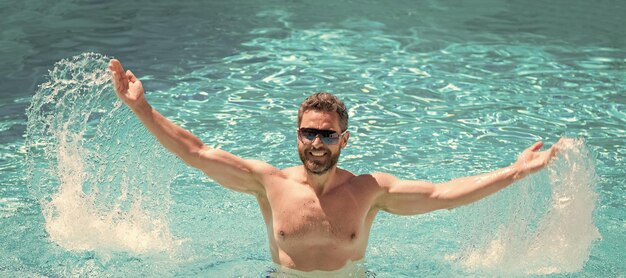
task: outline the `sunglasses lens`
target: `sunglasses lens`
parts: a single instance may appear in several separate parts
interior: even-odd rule
[[[302,138],[306,139],[308,141],[314,141],[317,136],[317,133],[307,130],[300,130],[300,134]]]
[[[325,137],[321,137],[322,142],[327,145],[333,145],[337,143],[338,142],[338,138]]]
[[[313,142],[319,136],[322,142],[323,143],[329,145],[335,144],[338,142],[339,136],[337,132],[330,130],[321,130],[315,129],[303,128],[298,131],[302,140],[307,142]]]

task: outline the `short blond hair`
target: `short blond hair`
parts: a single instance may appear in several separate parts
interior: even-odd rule
[[[300,106],[298,113],[298,127],[300,126],[304,112],[310,110],[330,112],[336,112],[339,117],[339,125],[342,132],[346,131],[348,127],[348,115],[347,110],[343,102],[333,95],[329,93],[323,92],[319,92],[313,94],[305,99]]]

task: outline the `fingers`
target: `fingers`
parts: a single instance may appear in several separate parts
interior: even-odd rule
[[[134,82],[136,79],[132,73],[133,72],[128,71],[125,73],[123,68],[119,60],[115,59],[111,59],[109,63],[109,69],[113,75],[113,81],[116,92],[120,94],[124,94],[128,90],[129,82]]]
[[[553,145],[552,145],[550,149],[555,153],[558,152],[561,146],[562,142],[562,140],[559,140],[558,142]]]
[[[552,157],[553,156],[554,156],[560,151],[563,146],[569,139],[561,137],[550,149]]]
[[[109,68],[111,71],[120,75],[124,73],[124,70],[120,62],[116,59],[112,59],[109,64]]]
[[[567,139],[563,138],[559,138],[561,139],[554,144],[546,151],[547,155],[546,154],[547,159],[546,163],[550,162],[559,152],[561,150],[562,144],[566,142]]]
[[[559,149],[556,145],[551,148],[550,149],[550,155],[551,159],[556,156],[556,155],[559,151]]]
[[[527,149],[534,152],[539,150],[543,146],[543,142],[541,141],[539,141],[537,142]]]
[[[133,71],[127,70],[126,73],[126,75],[130,82],[135,82],[137,80],[135,75],[131,72]]]
[[[117,72],[113,71],[112,70],[113,79],[112,77],[113,81],[114,87],[117,92],[119,92],[121,91],[122,83],[121,78]]]
[[[109,64],[109,70],[112,72],[113,76],[113,80],[116,88],[119,88],[122,83],[122,81],[125,77],[123,74],[123,68],[120,62],[116,59],[112,59]]]

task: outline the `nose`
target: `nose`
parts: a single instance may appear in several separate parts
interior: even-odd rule
[[[316,137],[312,143],[312,146],[318,148],[316,147],[320,147],[323,146],[323,142],[321,140],[319,135],[317,136]]]

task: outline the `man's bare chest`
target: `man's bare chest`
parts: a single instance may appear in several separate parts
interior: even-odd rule
[[[367,219],[369,208],[365,202],[347,190],[341,190],[325,196],[317,196],[313,191],[295,189],[282,190],[274,195],[267,195],[271,208],[271,227],[276,240],[283,243],[305,240],[316,245],[344,243],[357,240],[369,227]]]

